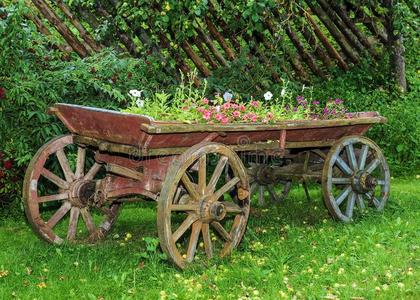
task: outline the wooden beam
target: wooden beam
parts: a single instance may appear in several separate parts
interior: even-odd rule
[[[85,46],[80,42],[77,38],[66,25],[58,16],[55,12],[45,1],[41,0],[32,0],[33,3],[47,20],[52,24],[67,42],[78,55],[83,58],[89,55],[89,53]]]

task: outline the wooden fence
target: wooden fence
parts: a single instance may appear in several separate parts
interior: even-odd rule
[[[97,1],[94,7],[88,8],[76,5],[71,8],[63,1],[32,0],[32,4],[39,10],[34,10],[28,17],[44,35],[52,35],[51,30],[56,30],[63,39],[58,46],[62,52],[74,51],[82,58],[99,51],[104,47],[113,47],[120,51],[125,51],[134,57],[140,57],[145,55],[139,48],[146,49],[164,60],[173,59],[177,65],[172,69],[165,64],[165,70],[175,77],[179,70],[188,74],[193,68],[197,68],[203,77],[208,77],[219,68],[229,66],[232,62],[243,54],[244,48],[250,49],[247,55],[264,65],[274,82],[280,82],[283,72],[302,82],[309,82],[312,76],[328,78],[335,67],[347,71],[368,55],[375,59],[383,53],[390,39],[386,26],[386,18],[378,12],[376,7],[372,6],[368,12],[359,8],[356,1],[340,1],[310,0],[300,1],[293,14],[288,13],[280,4],[275,8],[266,11],[260,22],[263,30],[246,31],[235,29],[220,16],[226,2],[213,0],[208,1],[208,10],[194,22],[194,34],[184,39],[177,38],[177,32],[164,32],[151,26],[147,29],[131,24],[129,19],[125,20],[126,28],[115,27],[113,36],[117,41],[111,39],[95,40],[92,33],[104,23],[116,17],[116,8],[119,4],[115,0]],[[158,3],[151,1],[151,6],[158,14],[161,9]]]

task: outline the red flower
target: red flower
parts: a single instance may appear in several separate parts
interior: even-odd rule
[[[8,170],[10,170],[13,166],[13,162],[10,160],[4,161],[4,165],[3,163],[5,169]]]
[[[5,97],[5,89],[1,87],[0,88],[0,99],[6,98]]]

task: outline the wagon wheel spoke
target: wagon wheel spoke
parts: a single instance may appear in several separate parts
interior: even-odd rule
[[[213,193],[216,187],[217,182],[218,182],[227,163],[228,159],[226,156],[221,156],[216,166],[210,179],[208,184],[207,191],[209,193]]]
[[[198,216],[197,216],[193,214],[189,214],[188,216],[173,234],[173,238],[174,242],[177,242],[181,237],[190,227],[194,222],[198,220]]]
[[[54,228],[57,224],[67,213],[71,208],[71,204],[68,202],[64,202],[62,205],[54,214],[48,221],[46,225],[50,228]]]
[[[362,170],[365,168],[366,160],[370,149],[368,145],[364,144],[362,147],[359,162],[359,169]]]
[[[342,171],[347,175],[349,176],[353,174],[353,172],[351,168],[348,165],[342,158],[338,156],[336,159],[337,166],[339,167],[341,171]]]
[[[86,154],[86,148],[78,147],[77,159],[76,166],[75,177],[78,179],[84,176],[84,170]]]
[[[373,194],[367,193],[365,195],[371,202],[376,208],[380,208],[381,207],[381,203]]]
[[[203,223],[201,228],[204,244],[205,251],[208,258],[211,259],[213,256],[213,248],[210,233],[209,224],[207,223]]]
[[[357,161],[356,158],[353,146],[353,144],[348,144],[346,147],[346,152],[348,160],[349,160],[352,171],[357,171],[358,169]]]
[[[243,209],[238,205],[232,202],[223,202],[223,203],[225,207],[227,212],[230,213],[242,213],[243,211]]]
[[[189,194],[194,200],[194,201],[198,201],[200,197],[200,196],[195,186],[191,181],[187,174],[184,174],[182,177],[182,182],[184,185]]]
[[[101,169],[102,165],[96,162],[95,162],[88,172],[86,174],[84,177],[85,180],[92,180],[96,175],[99,171]]]
[[[211,224],[211,225],[222,238],[226,241],[231,241],[231,237],[230,235],[220,223],[216,221],[213,221]]]
[[[250,193],[251,195],[254,194],[254,193],[257,189],[258,188],[258,184],[255,182],[254,181],[251,185],[250,189]]]
[[[365,206],[364,200],[362,195],[361,194],[357,194],[357,204],[360,210],[363,210],[361,211],[365,210],[366,207]]]
[[[58,176],[53,173],[47,169],[43,168],[41,172],[41,175],[57,186],[62,189],[68,189],[69,187],[69,183],[62,179]]]
[[[332,179],[332,183],[334,184],[345,185],[351,184],[351,178],[339,178],[333,177]]]
[[[75,239],[77,230],[77,226],[80,212],[79,208],[75,207],[72,207],[70,213],[70,217],[67,235],[67,239],[71,241]]]
[[[189,243],[187,251],[187,255],[186,259],[189,263],[190,262],[193,260],[197,247],[197,245],[201,229],[201,227],[202,223],[200,221],[196,221],[196,222],[192,224],[192,231],[190,236]]]
[[[343,190],[339,196],[335,199],[335,203],[336,201],[337,206],[341,206],[339,205],[345,200],[352,190],[351,186],[348,186],[347,188]]]
[[[258,197],[259,195],[258,203],[260,206],[264,206],[265,204],[264,195],[264,191],[265,187],[262,185],[260,185],[259,188],[259,192]]]
[[[206,178],[207,174],[206,169],[207,171],[207,165],[206,167],[207,161],[205,153],[199,160],[198,180],[198,190],[200,195],[204,195],[206,190]]]
[[[63,192],[65,193],[53,194],[55,195],[42,196],[38,198],[38,203],[53,202],[51,201],[67,200],[69,197],[68,192]]]
[[[351,192],[348,197],[348,199],[346,209],[346,216],[350,219],[352,218],[353,214],[354,207],[356,198],[356,194],[353,192]]]
[[[380,162],[381,161],[377,158],[374,159],[374,160],[370,162],[368,166],[367,166],[365,170],[367,173],[371,173],[379,166]]]
[[[67,182],[72,182],[75,178],[75,176],[72,171],[69,164],[66,154],[65,154],[63,149],[59,149],[56,153],[59,163],[62,169]]]
[[[92,216],[86,207],[85,207],[81,209],[80,210],[81,214],[85,224],[90,234],[94,233],[96,229]]]
[[[224,194],[230,191],[240,180],[238,177],[234,177],[234,178],[230,180],[218,190],[214,193],[213,197],[215,200],[220,199],[223,195]]]
[[[279,197],[274,190],[273,185],[267,185],[267,191],[268,191],[272,201],[274,203],[278,202],[280,199]]]

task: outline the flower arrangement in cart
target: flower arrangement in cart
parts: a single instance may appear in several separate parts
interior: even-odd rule
[[[282,90],[281,101],[277,98],[273,98],[274,95],[269,91],[265,93],[262,100],[251,97],[249,101],[242,101],[239,99],[235,99],[233,93],[227,91],[222,95],[216,94],[212,100],[202,95],[189,95],[183,98],[175,95],[172,100],[170,95],[162,93],[156,93],[150,98],[143,98],[143,91],[131,90],[129,94],[133,102],[126,112],[148,115],[158,120],[176,120],[190,123],[194,122],[212,124],[253,123],[267,124],[268,123],[274,123],[285,120],[310,119],[316,120],[321,119],[351,118],[351,114],[348,114],[342,99],[328,99],[323,106],[319,100],[311,101],[300,95],[293,101],[285,98]]]

